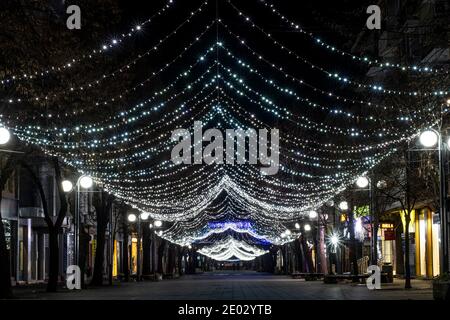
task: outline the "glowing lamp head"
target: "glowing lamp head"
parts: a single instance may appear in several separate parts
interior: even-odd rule
[[[347,211],[348,209],[348,203],[345,201],[343,201],[339,203],[339,209],[343,211]]]
[[[381,180],[377,182],[377,188],[381,190],[386,188],[387,186],[387,182],[385,180]]]
[[[73,186],[72,182],[68,180],[64,180],[63,182],[62,180],[62,188],[65,193],[71,192],[73,188]]]
[[[432,147],[436,145],[438,141],[438,137],[437,133],[431,130],[426,130],[420,134],[419,140],[421,144],[425,147]]]
[[[367,177],[361,176],[363,177],[359,177],[356,181],[356,185],[360,188],[367,188],[369,184],[369,181]]]
[[[293,233],[288,229],[286,229],[284,233],[288,236],[289,236]]]
[[[131,222],[135,222],[137,220],[137,216],[134,214],[129,214],[128,217],[128,221]]]
[[[0,145],[3,145],[8,143],[11,137],[9,130],[3,127],[1,127],[0,130]]]
[[[316,211],[312,210],[309,212],[309,218],[312,219],[316,219],[318,215],[318,213]]]
[[[162,221],[158,220],[157,220],[155,221],[154,222],[154,226],[158,228],[162,226]]]
[[[311,231],[311,226],[308,224],[307,223],[304,227],[304,230],[307,232]]]
[[[79,181],[79,183],[82,188],[87,189],[91,188],[93,185],[93,179],[89,176],[82,176]]]
[[[295,227],[296,229],[300,229],[300,224],[299,223],[295,223]]]
[[[140,215],[140,219],[144,221],[148,220],[149,216],[149,213],[145,212],[142,212]]]

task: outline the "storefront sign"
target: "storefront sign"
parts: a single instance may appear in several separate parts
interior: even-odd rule
[[[388,229],[384,230],[384,240],[387,241],[391,240],[395,240],[395,231],[392,229]]]

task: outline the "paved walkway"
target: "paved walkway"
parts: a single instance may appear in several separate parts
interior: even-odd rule
[[[393,284],[382,284],[382,290],[370,291],[363,285],[357,285],[345,283],[339,284],[325,284],[321,281],[308,282],[284,276],[279,276],[254,272],[218,272],[184,276],[179,279],[156,282],[121,283],[110,287],[96,288],[79,291],[63,291],[56,293],[46,293],[41,290],[15,289],[16,296],[21,299],[76,299],[91,300],[100,299],[163,300],[215,300],[219,299],[230,300],[324,300],[374,300],[385,299],[389,300],[406,299],[432,299],[431,281],[412,280],[413,289],[407,290],[403,289],[403,281],[398,280]]]

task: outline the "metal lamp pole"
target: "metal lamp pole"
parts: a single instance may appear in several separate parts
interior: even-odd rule
[[[442,248],[441,257],[441,273],[445,273],[449,271],[448,233],[447,201],[447,183],[445,168],[445,162],[447,149],[443,147],[442,134],[436,131],[438,135],[439,139],[438,143],[439,163],[439,182],[440,186],[439,191],[440,217],[441,227],[441,244]]]
[[[137,224],[138,232],[137,251],[137,281],[140,281],[141,279],[141,217],[142,216],[138,215],[138,226]]]
[[[74,229],[74,244],[75,260],[75,264],[79,266],[79,261],[80,245],[79,241],[80,231],[80,199],[81,187],[88,189],[92,187],[93,181],[91,177],[87,175],[82,175],[77,179],[76,186],[76,197],[75,206]],[[81,181],[83,178],[87,179],[84,186],[81,186]]]
[[[440,256],[440,268],[441,274],[444,273],[449,272],[449,250],[447,205],[447,177],[445,167],[447,152],[447,148],[444,147],[443,138],[440,131],[431,128],[422,132],[419,140],[422,145],[429,150],[436,150],[431,148],[437,144],[438,146],[438,155],[439,185],[439,208],[441,245]],[[434,133],[436,137],[432,137]],[[434,140],[437,138],[437,141]]]

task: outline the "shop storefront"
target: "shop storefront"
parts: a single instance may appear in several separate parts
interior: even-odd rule
[[[439,250],[440,228],[438,214],[434,212],[428,207],[413,210],[409,227],[410,243],[410,260],[411,274],[416,277],[431,278],[439,274]],[[394,273],[400,273],[396,269],[396,261],[398,254],[397,252],[399,247],[396,242],[401,240],[403,251],[405,247],[405,241],[404,232],[400,236],[397,234],[402,228],[398,228],[394,223],[386,222],[380,224],[378,233],[379,255],[383,264],[391,264],[394,269]],[[405,216],[404,212],[400,211],[395,214],[400,214],[403,229],[405,229]]]

